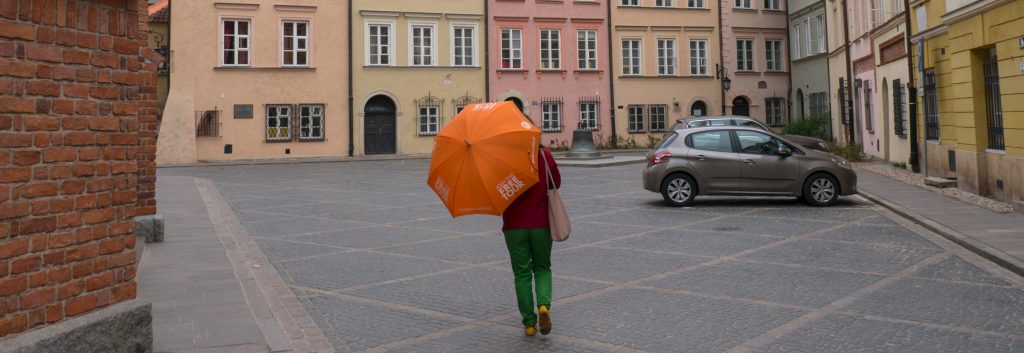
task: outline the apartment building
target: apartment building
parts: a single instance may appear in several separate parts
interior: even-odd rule
[[[722,13],[720,26],[723,37],[722,61],[727,72],[732,78],[732,88],[726,92],[725,102],[731,115],[749,116],[764,122],[770,126],[782,126],[787,124],[788,110],[790,60],[787,56],[787,29],[789,25],[787,18],[787,2],[782,0],[720,0]]]
[[[829,83],[826,27],[825,0],[795,0],[789,2],[789,51],[792,88],[790,92],[791,109],[789,113],[790,120],[808,117],[831,117],[829,102],[830,87]]]
[[[866,129],[873,132],[875,137],[875,155],[884,160],[910,164],[909,115],[909,86],[908,50],[905,31],[907,27],[903,10],[903,0],[875,0],[872,20],[874,24],[871,31],[872,52],[875,65],[874,80],[877,84],[873,99],[875,103],[873,115],[874,121],[866,121]]]

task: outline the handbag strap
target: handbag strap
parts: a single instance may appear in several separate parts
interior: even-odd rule
[[[554,180],[551,171],[550,166],[547,159],[547,155],[544,148],[542,147],[540,152],[540,156],[541,156],[545,166],[545,169],[548,182],[548,186],[547,189],[549,190],[558,188],[554,186]]]

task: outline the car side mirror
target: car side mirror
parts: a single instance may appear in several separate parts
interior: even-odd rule
[[[793,154],[791,149],[787,146],[783,145],[781,145],[778,150],[778,154],[783,157],[787,157],[792,155]]]

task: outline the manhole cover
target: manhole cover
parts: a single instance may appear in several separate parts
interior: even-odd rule
[[[742,229],[741,227],[730,226],[728,227],[715,227],[711,229],[714,231],[738,231]]]

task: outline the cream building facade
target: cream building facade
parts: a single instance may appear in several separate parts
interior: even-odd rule
[[[302,0],[279,1],[255,0],[228,3],[208,0],[173,1],[171,15],[171,33],[175,39],[171,44],[170,88],[159,132],[157,163],[161,165],[245,159],[276,159],[298,157],[329,157],[346,155],[348,146],[347,57],[345,53],[347,34],[345,2]]]
[[[433,1],[424,0],[392,1],[352,0],[351,36],[352,83],[353,155],[398,154],[426,154],[431,152],[434,137],[465,105],[484,101],[486,97],[486,69],[484,39],[484,0]]]
[[[910,164],[909,115],[909,89],[908,49],[906,39],[906,31],[907,27],[903,11],[902,0],[877,0],[872,19],[875,25],[871,33],[873,58],[875,62],[874,79],[876,83],[874,121],[872,127],[877,137],[878,157],[887,161],[898,162]]]
[[[720,0],[722,8],[722,17],[721,29],[723,36],[723,64],[732,79],[732,88],[728,90],[725,99],[729,114],[735,115],[750,116],[771,126],[779,127],[788,123],[789,72],[787,2],[782,0]]]

